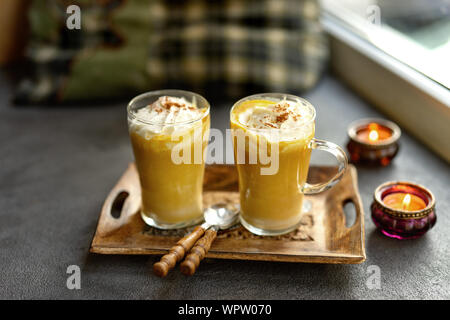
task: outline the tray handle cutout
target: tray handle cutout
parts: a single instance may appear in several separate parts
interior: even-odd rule
[[[125,191],[120,191],[116,196],[113,202],[112,203],[110,212],[111,216],[115,219],[119,219],[121,216],[123,207],[125,202],[129,195],[129,193]]]
[[[342,209],[343,208],[344,217],[345,221],[345,225],[347,228],[351,228],[353,226],[357,219],[357,212],[355,202],[350,198],[348,198],[343,201]]]
[[[352,197],[348,197],[350,198],[345,198],[342,202],[342,210],[344,218],[344,223],[346,228],[351,229],[355,228],[360,226],[360,223],[362,210],[360,202],[356,198]]]
[[[141,200],[141,196],[139,186],[139,184],[134,181],[138,179],[136,170],[128,170],[121,178],[117,184],[108,195],[105,201],[102,209],[101,222],[99,225],[98,232],[101,237],[109,236],[110,235],[128,223],[132,215],[139,211]],[[134,165],[130,165],[132,168]]]

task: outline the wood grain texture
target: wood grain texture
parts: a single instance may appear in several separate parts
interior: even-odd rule
[[[175,266],[177,262],[181,260],[185,255],[194,245],[200,237],[204,236],[205,230],[201,226],[197,226],[193,231],[185,236],[177,242],[175,246],[170,249],[168,254],[164,255],[159,262],[155,263],[153,267],[154,274],[160,277],[165,277],[171,269]]]
[[[189,276],[193,275],[198,267],[199,267],[200,261],[204,259],[213,242],[217,235],[217,231],[213,229],[210,229],[206,231],[204,236],[199,240],[197,242],[186,257],[184,261],[180,264],[180,269],[182,273]]]
[[[310,201],[312,208],[310,212],[305,213],[297,230],[283,236],[267,237],[253,235],[240,226],[226,232],[220,232],[206,255],[208,258],[321,263],[362,263],[365,259],[364,236],[364,212],[358,190],[356,170],[351,164],[340,182],[329,190],[317,195],[305,196],[305,200]],[[140,197],[139,183],[135,166],[131,164],[105,201],[91,246],[90,252],[102,254],[165,254],[182,237],[193,230],[193,228],[174,230],[159,230],[146,226],[139,215]],[[234,166],[222,165],[206,166],[204,185],[204,207],[219,202],[239,204],[237,173]],[[331,177],[337,170],[333,167],[310,167],[308,181],[312,183]],[[121,215],[118,219],[111,217],[111,204],[120,191],[126,191],[129,195],[124,204]],[[353,202],[356,210],[356,219],[352,226],[346,227],[343,206],[348,202]]]

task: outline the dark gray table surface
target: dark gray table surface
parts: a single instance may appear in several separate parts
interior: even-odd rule
[[[450,166],[406,133],[401,137],[401,151],[392,165],[386,168],[358,168],[359,186],[365,210],[367,261],[359,265],[332,265],[212,260],[204,261],[195,277],[187,278],[176,270],[163,280],[149,272],[157,257],[135,256],[109,256],[89,254],[89,249],[103,200],[132,158],[126,125],[124,103],[102,106],[51,108],[35,107],[17,108],[10,105],[11,87],[0,73],[0,298],[163,299],[341,299],[401,298],[406,299],[450,298],[450,256],[449,252],[450,228]],[[393,240],[379,234],[370,218],[369,209],[374,189],[384,181],[401,179],[415,181],[429,187],[437,198],[438,223],[424,238],[408,241]],[[381,116],[378,112],[334,78],[328,75],[307,97],[317,108],[317,137],[333,141],[344,146],[346,141],[346,128],[351,121],[368,116]],[[212,127],[223,129],[228,127],[228,106],[212,106]],[[78,265],[81,269],[81,290],[69,290],[66,286],[68,265]],[[370,289],[367,285],[371,265],[379,266],[381,273],[381,289]]]

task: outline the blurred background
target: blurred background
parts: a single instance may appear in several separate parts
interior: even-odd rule
[[[312,0],[266,1],[257,0],[235,1],[177,1],[115,0],[73,1],[55,0],[47,1],[1,0],[2,23],[1,60],[3,64],[21,59],[26,65],[20,78],[15,96],[16,103],[66,102],[71,101],[122,97],[157,88],[182,88],[196,91],[211,97],[219,95],[237,97],[251,91],[271,90],[278,91],[307,90],[316,84],[325,64],[328,52],[326,40],[319,25],[319,10],[317,1]],[[69,15],[66,10],[70,4],[78,4],[82,20],[80,29],[68,29],[67,22]]]
[[[14,105],[34,105],[57,106],[72,104],[79,106],[129,99],[139,93],[155,89],[174,88],[196,91],[212,102],[234,101],[248,94],[260,92],[286,92],[304,96],[316,86],[324,74],[332,74],[443,157],[450,161],[450,139],[441,140],[442,133],[450,137],[450,65],[450,0],[188,0],[81,0],[77,1],[55,0],[0,0],[0,64],[12,86],[10,98]]]
[[[450,73],[442,70],[450,54],[450,4],[448,0],[325,0],[320,3],[315,0],[238,0],[204,1],[200,0],[180,1],[108,0],[76,1],[54,0],[43,1],[19,0],[0,0],[0,63],[9,69],[18,83],[14,98],[17,103],[64,102],[128,97],[136,93],[157,88],[172,87],[191,89],[210,96],[221,95],[239,97],[249,92],[266,91],[303,92],[314,87],[326,67],[329,50],[328,42],[320,22],[321,8],[353,26],[355,33],[364,34],[368,24],[375,25],[397,40],[401,37],[403,48],[393,48],[400,43],[383,37],[383,43],[377,43],[378,39],[365,36],[376,45],[394,53],[402,60],[448,88],[450,84]],[[72,3],[80,7],[80,29],[69,29],[67,23],[72,17],[66,10]]]

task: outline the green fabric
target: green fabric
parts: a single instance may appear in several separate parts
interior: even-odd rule
[[[148,57],[148,49],[145,45],[148,41],[150,31],[148,5],[148,1],[136,0],[130,0],[111,16],[111,24],[117,27],[117,32],[126,39],[125,45],[119,48],[111,50],[94,48],[87,48],[76,58],[72,68],[72,72],[62,97],[63,100],[75,100],[79,97],[85,96],[93,98],[98,98],[114,96],[123,96],[131,92],[139,92],[144,91],[150,87],[150,79],[145,67]]]

